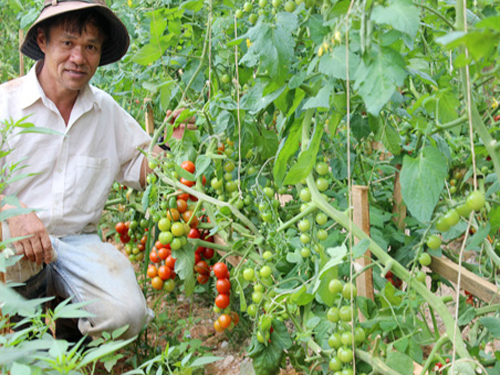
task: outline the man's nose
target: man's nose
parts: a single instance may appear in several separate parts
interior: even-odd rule
[[[72,49],[70,59],[71,57],[71,62],[76,63],[74,64],[80,65],[83,63],[84,59],[84,55],[83,50],[81,46],[76,46]]]

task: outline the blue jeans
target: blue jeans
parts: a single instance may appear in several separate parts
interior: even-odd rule
[[[57,260],[50,264],[52,277],[52,293],[64,299],[71,297],[73,302],[95,301],[82,308],[91,313],[93,317],[79,319],[78,328],[82,334],[97,337],[103,332],[110,332],[129,324],[129,328],[120,338],[126,339],[137,335],[145,325],[149,323],[154,317],[153,311],[148,308],[143,293],[138,284],[134,270],[129,260],[111,244],[102,241],[97,234],[69,235],[61,238],[51,238],[53,246],[57,254]]]

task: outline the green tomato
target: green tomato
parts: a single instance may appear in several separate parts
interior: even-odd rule
[[[214,190],[217,190],[222,189],[224,182],[221,178],[221,180],[217,179],[217,177],[214,177],[211,181],[211,185]]]
[[[303,247],[300,252],[302,257],[304,258],[308,258],[311,254],[311,250],[307,247]]]
[[[307,202],[311,201],[311,197],[312,197],[310,192],[308,188],[303,188],[300,192],[299,194],[300,198],[303,202]]]
[[[341,334],[341,341],[344,346],[351,346],[353,341],[353,335],[350,331],[346,331]]]
[[[172,250],[177,250],[181,248],[182,247],[182,243],[181,239],[177,237],[178,238],[174,238],[170,244]]]
[[[341,339],[341,334],[337,332],[335,332],[330,336],[328,340],[328,344],[331,348],[336,349],[340,348],[342,344]]]
[[[351,297],[351,293],[353,299],[356,298],[357,294],[357,288],[353,283],[349,282],[345,283],[342,289],[342,295],[344,299],[350,299]]]
[[[327,163],[325,162],[318,162],[315,166],[315,168],[316,172],[320,175],[324,175],[328,173],[329,171],[329,167]]]
[[[327,215],[321,212],[317,214],[315,220],[318,225],[323,225],[327,223],[328,217]]]
[[[326,191],[328,189],[329,185],[328,181],[324,178],[318,178],[316,181],[316,186],[320,192]]]
[[[252,11],[253,7],[252,3],[250,2],[245,2],[243,8],[244,11],[247,12],[247,13]]]
[[[328,235],[328,232],[326,230],[322,229],[319,229],[316,234],[317,238],[319,241],[323,241],[327,239]]]
[[[353,310],[351,306],[349,305],[343,305],[339,310],[339,316],[341,320],[345,322],[349,322],[351,321],[353,317],[352,316]]]
[[[256,283],[253,287],[254,291],[261,292],[261,293],[264,292],[265,288],[264,287],[261,283]]]
[[[332,307],[328,310],[327,314],[327,318],[330,322],[335,323],[337,323],[340,319],[340,313],[338,308],[336,307]]]
[[[311,227],[310,221],[308,219],[304,219],[298,222],[298,229],[301,231],[299,232],[304,232],[308,231]]]
[[[273,253],[270,251],[268,250],[264,252],[262,256],[264,260],[267,260],[273,256]]]
[[[472,192],[467,196],[466,201],[466,205],[471,209],[474,211],[478,211],[482,208],[484,207],[486,201],[484,195],[481,191],[475,191]]]
[[[428,266],[431,264],[432,260],[431,256],[427,253],[421,253],[418,259],[419,264],[423,266]]]
[[[274,8],[278,8],[282,3],[282,0],[272,0],[272,4]]]
[[[223,74],[221,78],[222,83],[224,84],[228,84],[230,81],[230,76],[227,74]],[[239,18],[238,16],[237,18]]]
[[[235,13],[235,17],[238,19],[241,19],[243,16],[243,11],[241,9],[237,9]]]
[[[427,276],[425,272],[421,271],[418,271],[415,276],[417,281],[422,282],[420,283],[424,283],[426,279]]]
[[[225,190],[230,193],[231,193],[237,190],[238,186],[236,182],[237,181],[227,181],[225,184]]]
[[[268,266],[266,265],[261,268],[260,273],[259,273],[262,278],[269,278],[272,273],[272,269]]]
[[[168,292],[172,292],[174,290],[175,286],[175,281],[173,279],[169,279],[165,281],[163,285],[163,290],[164,290]]]
[[[286,2],[284,7],[286,12],[292,13],[296,8],[296,3],[290,0]]]
[[[261,8],[265,8],[267,5],[268,1],[266,0],[259,0],[259,7]]]
[[[344,363],[350,363],[353,359],[353,354],[352,349],[343,347],[339,349],[337,354],[340,360]]]
[[[258,308],[257,307],[255,304],[250,304],[247,308],[247,312],[249,316],[254,317],[257,315]]]
[[[451,209],[444,215],[444,219],[446,222],[450,227],[456,225],[460,220],[460,216],[456,210],[455,209]]]
[[[461,217],[467,218],[469,217],[472,210],[468,205],[464,203],[456,207],[456,210]]]
[[[275,194],[274,189],[273,189],[270,187],[265,187],[263,190],[264,194],[269,198],[272,198],[274,195]]]
[[[252,294],[252,300],[255,304],[259,305],[263,298],[263,293],[258,291],[254,291]]]
[[[426,242],[426,244],[430,249],[435,250],[441,247],[442,241],[440,237],[434,234],[430,236],[429,236]]]
[[[303,233],[300,235],[300,239],[301,243],[305,244],[309,243],[311,239],[309,235],[304,233]]]
[[[449,224],[447,222],[444,218],[444,216],[442,216],[436,221],[435,225],[437,230],[441,232],[445,232],[449,230],[450,228]]]
[[[359,326],[354,328],[354,339],[357,344],[360,344],[364,342],[366,338],[366,334],[363,328]]]
[[[335,356],[331,358],[329,362],[329,369],[332,371],[339,371],[342,369],[343,365],[342,361],[341,360],[338,356]]]
[[[243,278],[247,281],[253,281],[255,277],[255,274],[254,269],[250,268],[246,268],[243,272]]]
[[[173,239],[173,237],[172,233],[168,231],[163,231],[165,232],[160,232],[158,239],[162,245],[166,245],[171,243]]]
[[[235,163],[232,161],[230,160],[225,163],[223,169],[224,167],[225,172],[230,173],[235,170]]]
[[[258,15],[254,13],[253,13],[249,15],[249,20],[254,26],[257,23],[258,19]]]
[[[160,231],[165,232],[165,231],[169,231],[171,227],[171,223],[169,219],[167,218],[161,218],[158,223],[158,227]]]
[[[329,283],[328,287],[331,294],[335,295],[341,292],[343,288],[342,282],[338,279],[332,279]]]

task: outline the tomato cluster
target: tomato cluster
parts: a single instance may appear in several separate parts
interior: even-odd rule
[[[135,220],[130,221],[116,223],[115,230],[121,243],[125,244],[125,249],[126,253],[129,257],[130,261],[142,261],[144,258],[144,251],[145,251],[148,238],[148,222],[146,221],[141,225]]]
[[[165,245],[158,241],[157,241],[152,249],[151,249],[149,258],[151,262],[147,270],[147,275],[151,280],[151,284],[154,289],[159,290],[163,289],[168,292],[173,291],[175,286],[175,276],[176,278],[175,267],[176,259],[172,255],[172,251],[169,244]]]

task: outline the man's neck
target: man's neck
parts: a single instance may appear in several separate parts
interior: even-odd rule
[[[54,84],[44,73],[43,66],[43,60],[37,65],[36,70],[38,80],[46,96],[55,104],[64,120],[64,121],[67,126],[68,124],[74,104],[79,94],[79,91],[63,90],[58,89],[58,85]]]

